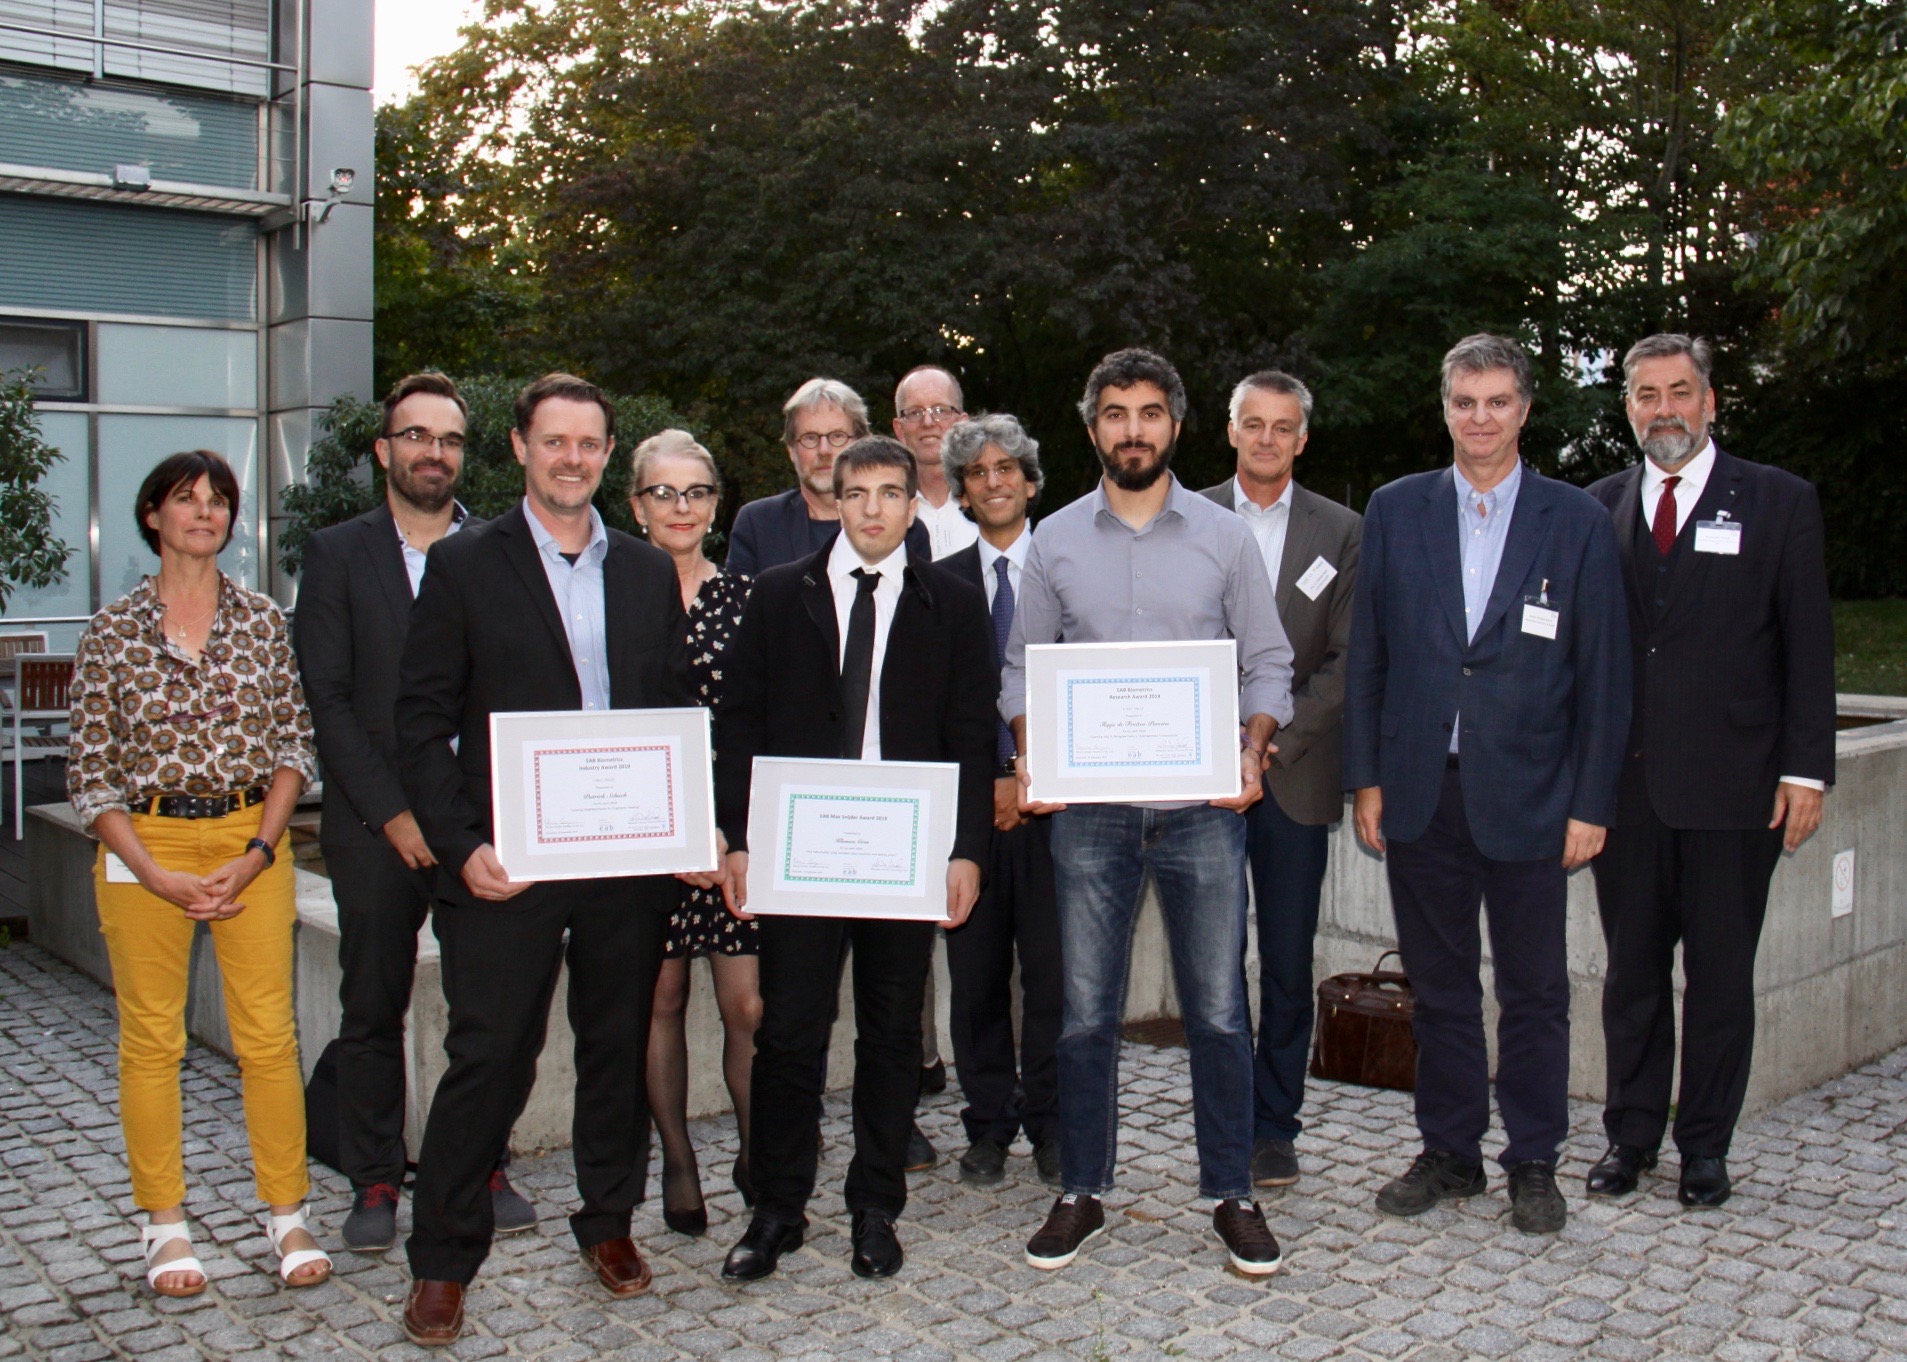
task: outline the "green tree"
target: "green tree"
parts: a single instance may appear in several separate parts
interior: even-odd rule
[[[381,406],[348,397],[338,399],[321,419],[321,434],[308,453],[306,483],[284,489],[283,502],[288,522],[278,539],[281,563],[286,573],[298,573],[306,543],[317,531],[349,519],[381,503],[385,497],[384,474],[372,448],[381,427]],[[523,498],[523,477],[510,440],[514,400],[526,380],[481,376],[457,381],[469,409],[466,446],[457,497],[472,514],[488,519],[505,513]],[[608,525],[634,533],[635,525],[629,506],[632,450],[641,440],[682,421],[666,404],[655,397],[611,395],[617,412],[617,444],[594,502]]]
[[[51,525],[56,502],[39,484],[51,466],[65,456],[44,440],[33,404],[32,370],[0,373],[0,610],[16,587],[45,588],[65,580],[67,560],[74,550],[54,536]]]

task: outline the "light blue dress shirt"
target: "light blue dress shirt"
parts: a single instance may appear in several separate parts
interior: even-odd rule
[[[418,594],[427,564],[427,552],[413,548],[400,527],[397,534],[413,598]],[[446,536],[457,533],[463,528],[468,516],[467,510],[459,503],[455,503],[452,519],[446,531]]]
[[[556,541],[533,512],[526,497],[523,509],[566,634],[585,710],[607,710],[610,706],[610,684],[607,653],[604,565],[608,549],[605,526],[593,505],[590,509],[591,538],[573,566],[564,558]]]
[[[1478,493],[1457,467],[1452,469],[1457,492],[1461,566],[1467,640],[1472,642],[1494,589],[1521,480],[1520,458],[1508,476],[1488,492]],[[1457,752],[1460,722],[1453,722],[1450,752]]]

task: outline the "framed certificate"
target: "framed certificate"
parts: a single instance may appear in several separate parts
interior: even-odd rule
[[[717,870],[709,710],[700,707],[639,710],[508,712],[490,715],[493,838],[498,857],[512,879],[534,881]]]
[[[752,913],[940,921],[946,916],[946,873],[954,842],[959,771],[957,764],[756,757],[753,764],[748,835],[751,850],[747,910]]]
[[[1237,644],[1227,641],[1028,645],[1026,652],[1027,756],[1032,800],[1059,803],[1199,801],[1240,795]]]

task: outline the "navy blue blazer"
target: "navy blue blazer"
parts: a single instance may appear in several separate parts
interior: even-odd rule
[[[1424,834],[1439,800],[1453,724],[1461,720],[1461,784],[1471,833],[1479,849],[1492,860],[1519,861],[1561,856],[1569,818],[1605,827],[1615,823],[1616,789],[1630,716],[1632,687],[1628,610],[1613,525],[1601,504],[1574,486],[1542,477],[1526,464],[1491,599],[1472,643],[1466,641],[1457,498],[1452,469],[1401,478],[1373,494],[1365,515],[1349,660],[1344,727],[1345,788],[1382,787],[1384,836],[1408,842]],[[1560,613],[1554,640],[1523,631],[1523,606],[1541,593],[1545,579],[1550,606]]]
[[[817,552],[810,538],[808,511],[798,487],[784,492],[752,501],[740,507],[730,532],[725,567],[728,571],[752,577],[781,564],[805,560]],[[927,527],[916,520],[906,537],[906,546],[913,561],[928,562],[933,557]]]

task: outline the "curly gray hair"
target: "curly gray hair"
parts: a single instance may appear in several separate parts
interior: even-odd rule
[[[996,413],[977,416],[951,427],[943,438],[941,454],[942,469],[950,486],[957,491],[963,487],[966,468],[978,460],[987,445],[995,445],[1017,462],[1030,487],[1033,496],[1037,496],[1043,484],[1043,473],[1039,460],[1039,443],[1026,432],[1015,416]]]

